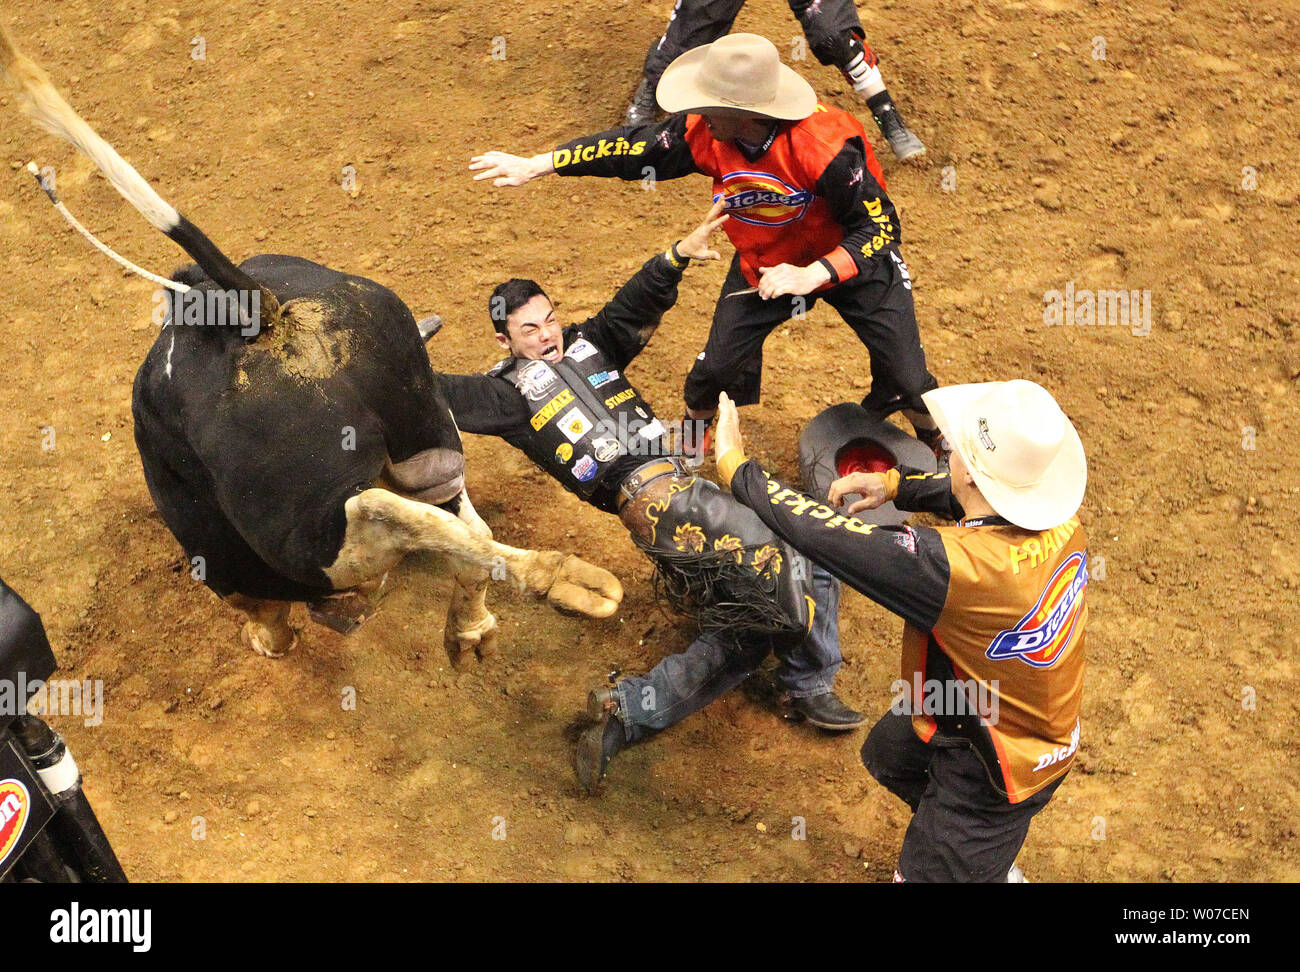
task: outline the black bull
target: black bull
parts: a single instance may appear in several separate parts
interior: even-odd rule
[[[337,592],[373,590],[406,553],[422,551],[447,555],[455,576],[444,639],[454,659],[472,646],[480,655],[495,639],[497,623],[483,602],[489,574],[545,597],[559,609],[605,618],[617,609],[623,591],[615,576],[558,551],[530,551],[496,543],[464,491],[461,442],[410,312],[396,295],[378,284],[295,257],[262,255],[235,266],[211,240],[161,196],[73,110],[39,66],[21,54],[0,24],[0,72],[25,114],[85,152],[126,200],[196,261],[176,275],[190,289],[168,295],[170,313],[137,376],[132,394],[135,434],[150,492],[163,518],[191,559],[193,574],[249,617],[240,636],[251,648],[268,655],[282,654],[297,640],[287,620],[292,601],[316,602],[317,617],[342,628],[369,615],[369,608],[340,608],[365,597],[330,597]]]
[[[410,310],[391,290],[365,278],[344,274],[295,256],[262,255],[247,260],[239,267],[276,295],[284,314],[271,332],[249,342],[235,299],[191,265],[174,278],[195,288],[185,295],[171,294],[168,318],[136,376],[133,392],[135,436],[152,500],[201,577],[216,594],[291,601],[318,599],[334,591],[324,571],[338,555],[347,526],[345,500],[380,481],[393,466],[435,449],[422,488],[451,483],[451,500],[437,504],[458,513],[463,460],[460,439]]]

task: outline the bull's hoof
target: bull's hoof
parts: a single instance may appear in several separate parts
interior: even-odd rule
[[[307,605],[310,618],[315,622],[344,635],[352,634],[375,613],[376,607],[370,597],[358,591],[350,591],[317,600]]]
[[[464,670],[472,666],[474,662],[487,659],[497,653],[498,643],[498,625],[495,617],[489,613],[480,624],[454,632],[452,624],[448,624],[444,637],[444,644],[451,663],[456,670]]]
[[[280,631],[250,620],[243,625],[240,636],[243,644],[255,652],[266,657],[280,657],[291,651],[298,643],[298,631],[288,627]]]
[[[623,596],[623,589],[618,579],[608,571],[572,555],[563,560],[546,594],[547,600],[557,610],[599,619],[609,617],[617,610]]]

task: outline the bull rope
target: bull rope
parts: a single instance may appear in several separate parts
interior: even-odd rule
[[[47,184],[41,175],[39,169],[34,162],[29,162],[27,168],[56,209],[71,226],[98,250],[128,270],[166,288],[183,293],[188,292],[191,287],[160,276],[142,268],[123,257],[98,239],[76,219],[58,197],[53,187]]]

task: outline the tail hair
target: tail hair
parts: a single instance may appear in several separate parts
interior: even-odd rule
[[[84,121],[59,93],[43,70],[18,50],[7,30],[0,24],[0,68],[6,84],[13,90],[20,108],[41,128],[73,144],[91,159],[119,193],[152,224],[188,252],[211,278],[227,290],[261,290],[262,329],[269,329],[280,316],[280,304],[269,289],[258,284],[229,260],[210,239],[157,193],[139,173]]]
[[[115,188],[156,228],[165,233],[173,231],[181,220],[178,211],[161,197],[117,151],[94,131],[63,98],[40,67],[16,49],[6,29],[0,25],[0,61],[6,80],[13,89],[22,110],[41,128],[73,144],[93,160]]]

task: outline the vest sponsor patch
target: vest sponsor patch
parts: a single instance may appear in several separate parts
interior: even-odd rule
[[[569,443],[565,442],[560,444],[555,451],[556,458],[563,462],[567,462],[573,457],[573,446]]]
[[[1000,632],[986,651],[987,658],[997,661],[1016,658],[1033,667],[1048,668],[1055,664],[1072,642],[1082,610],[1084,594],[1088,577],[1085,552],[1074,552],[1053,573],[1033,609],[1012,628]]]
[[[575,407],[563,415],[559,421],[559,427],[569,441],[576,444],[592,427],[591,422],[581,409]],[[566,389],[565,394],[569,394],[569,400],[572,401],[572,393]]]
[[[619,447],[617,441],[613,439],[605,437],[599,437],[592,440],[592,445],[597,461],[602,462],[607,462],[615,458],[619,453]]]
[[[638,434],[648,439],[656,439],[661,437],[665,434],[665,430],[657,418],[639,430]]]
[[[0,781],[0,863],[7,858],[22,836],[30,813],[31,801],[26,786],[19,780],[13,778]]]
[[[589,376],[587,380],[591,384],[593,388],[599,388],[615,380],[619,377],[619,370],[610,370],[608,371],[602,371]]]
[[[561,408],[574,402],[575,398],[572,391],[566,388],[558,394],[543,406],[530,419],[530,424],[535,431],[539,431],[558,413]]]
[[[595,475],[598,469],[598,464],[591,456],[583,454],[573,465],[572,472],[575,478],[582,482],[590,481]]]
[[[635,389],[628,388],[610,397],[605,399],[604,403],[606,408],[612,409],[624,402],[629,400],[635,396]],[[637,408],[638,413],[641,413],[641,409]],[[645,417],[643,413],[641,417]]]
[[[733,171],[721,176],[722,192],[714,195],[714,201],[724,196],[726,200],[723,210],[734,219],[760,226],[781,226],[801,219],[814,198],[812,192],[797,189],[771,173],[752,171]]]
[[[517,387],[529,400],[539,401],[546,396],[559,380],[558,375],[543,361],[533,361],[518,371],[517,376]]]
[[[591,357],[596,354],[598,349],[586,339],[579,339],[573,343],[565,353],[565,357],[568,357],[576,361],[582,361]]]

